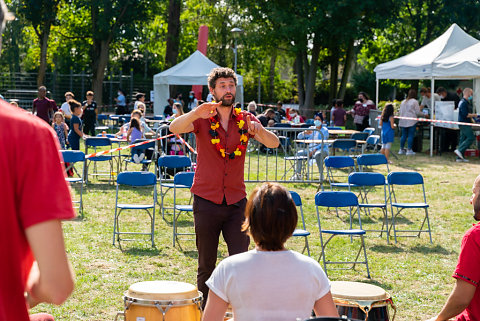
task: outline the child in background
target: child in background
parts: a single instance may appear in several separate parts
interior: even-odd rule
[[[130,123],[129,128],[127,132],[127,141],[135,142],[137,139],[141,139],[143,136],[143,134],[141,128],[139,119],[135,118],[137,117],[132,117]]]
[[[62,150],[66,150],[66,138],[68,135],[68,129],[69,129],[66,123],[65,122],[65,118],[62,112],[58,111],[54,113],[54,121],[52,124],[52,126],[56,133]]]
[[[72,113],[72,117],[70,123],[71,124],[70,129],[68,136],[68,141],[70,145],[72,150],[80,150],[80,138],[86,137],[82,130],[83,124],[80,118],[82,114],[82,108],[80,103],[73,99],[68,102],[70,106],[70,109]]]
[[[394,109],[392,104],[387,104],[384,109],[382,113],[380,121],[380,125],[382,129],[382,147],[380,153],[385,155],[389,163],[392,163],[389,159],[389,155],[392,144],[394,140],[394,129],[395,125],[394,120]]]

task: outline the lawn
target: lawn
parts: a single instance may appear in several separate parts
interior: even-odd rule
[[[473,223],[472,208],[469,202],[473,180],[479,173],[479,159],[473,159],[468,163],[455,163],[453,153],[431,158],[425,153],[410,157],[400,156],[391,167],[391,171],[419,171],[424,177],[432,230],[433,244],[429,243],[428,234],[422,234],[420,238],[400,238],[396,245],[393,240],[388,244],[385,236],[381,237],[375,232],[367,233],[366,244],[372,279],[367,279],[364,266],[359,266],[353,271],[329,271],[329,279],[334,280],[360,281],[378,285],[390,293],[397,308],[397,320],[425,320],[440,310],[455,282],[451,276],[456,264],[462,235]],[[112,245],[112,237],[115,196],[115,186],[102,178],[101,180],[93,179],[84,190],[84,217],[63,223],[68,256],[73,265],[76,276],[76,287],[71,297],[60,307],[42,304],[31,312],[50,312],[59,320],[113,320],[117,311],[123,310],[123,294],[132,283],[149,280],[173,280],[196,284],[197,254],[194,239],[180,239],[180,246],[172,247],[172,216],[167,214],[164,219],[156,208],[155,237],[156,247],[152,248],[146,237],[139,237],[137,242],[122,242],[122,248]],[[316,218],[313,202],[318,185],[296,183],[286,185],[289,189],[297,191],[302,198],[307,229],[312,233],[309,238],[311,256],[317,259],[321,250]],[[143,215],[130,215],[126,212],[122,220],[122,229],[148,229],[148,217]],[[352,253],[351,243],[338,240],[332,244],[332,256],[345,257]],[[381,212],[373,212],[369,217],[361,216],[366,229],[381,227]],[[348,220],[342,211],[337,218],[334,211],[324,212],[325,224],[339,225]],[[130,200],[147,200],[149,196],[148,190],[129,191],[121,197]],[[193,231],[192,219],[188,216],[182,216],[179,223],[181,231]],[[300,251],[303,246],[303,239],[290,240],[287,247]],[[418,221],[419,212],[402,220],[407,227]],[[219,260],[227,256],[226,245],[221,240],[218,255]],[[412,199],[420,197],[419,191],[409,190],[401,195]],[[257,183],[247,183],[247,192],[253,189]],[[183,193],[183,199],[188,202],[188,195]],[[129,167],[139,170],[139,165]],[[166,200],[171,203],[171,195]],[[378,188],[374,193],[382,192]]]

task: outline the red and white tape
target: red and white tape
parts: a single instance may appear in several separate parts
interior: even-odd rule
[[[183,139],[180,135],[176,134],[176,136],[181,142],[183,144],[189,149],[192,153],[197,154],[196,150]]]
[[[139,146],[155,141],[167,138],[174,136],[174,134],[170,134],[164,136],[149,140],[138,143],[133,144],[126,146],[104,151],[93,153],[86,156],[87,159],[93,157],[101,156],[107,154],[112,153],[123,150],[132,148],[138,146]]]
[[[435,123],[453,124],[456,125],[475,126],[479,126],[480,128],[480,124],[472,123],[457,122],[453,121],[439,120],[423,118],[404,117],[400,116],[394,116],[394,118],[398,119],[402,119],[419,121]],[[377,119],[380,119],[381,117],[382,116],[378,116]]]

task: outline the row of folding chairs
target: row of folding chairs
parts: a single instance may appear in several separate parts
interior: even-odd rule
[[[390,172],[387,161],[384,155],[380,154],[368,154],[357,157],[358,173],[356,170],[355,160],[351,157],[347,156],[330,156],[325,159],[325,165],[331,190],[340,189],[357,190],[360,200],[360,208],[368,215],[372,209],[381,209],[384,217],[380,233],[386,232],[388,242],[390,233],[392,229],[396,243],[399,236],[405,236],[409,237],[413,236],[420,237],[421,233],[425,232],[429,234],[430,242],[432,242],[430,225],[428,211],[429,206],[426,200],[424,181],[422,175],[416,172]],[[416,230],[403,230],[397,228],[397,219],[401,212],[408,209],[419,209],[424,211],[424,215],[419,228]],[[368,199],[368,194],[376,188],[384,189],[379,202],[373,203],[369,203]],[[367,169],[377,165],[385,165],[387,174],[386,178],[383,174],[372,172],[366,172]],[[419,198],[418,202],[413,202],[409,199],[405,201],[401,197],[407,190],[411,192],[408,194]],[[391,213],[391,223],[389,228],[388,207],[390,207]],[[334,175],[334,171],[343,170],[342,175]],[[416,193],[411,193],[413,186],[417,186]]]

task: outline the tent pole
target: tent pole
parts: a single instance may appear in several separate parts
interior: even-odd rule
[[[435,80],[433,76],[431,79],[431,101],[432,111],[431,115],[432,119],[435,119],[435,109],[434,90]],[[434,123],[431,123],[430,126],[430,157],[433,157],[433,143],[434,127]]]

